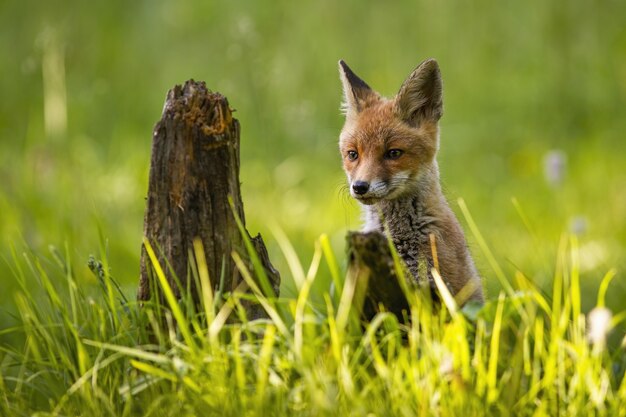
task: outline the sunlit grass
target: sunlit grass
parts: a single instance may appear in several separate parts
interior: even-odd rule
[[[626,415],[623,337],[625,285],[626,205],[623,132],[626,97],[623,18],[626,2],[519,2],[346,1],[284,2],[66,2],[66,6],[27,0],[2,5],[0,49],[8,58],[1,68],[0,139],[0,416],[43,415],[367,415],[482,415]],[[342,57],[378,90],[393,95],[408,72],[427,56],[439,59],[445,81],[445,103],[439,159],[445,193],[461,220],[490,301],[482,310],[456,308],[448,296],[442,313],[426,315],[419,300],[413,300],[410,325],[384,313],[362,328],[353,315],[354,284],[343,277],[345,230],[359,228],[358,208],[341,189],[344,180],[336,147],[342,120],[336,62]],[[282,299],[265,298],[262,286],[256,289],[271,319],[248,321],[243,316],[244,287],[260,283],[254,270],[243,273],[248,278],[230,298],[208,288],[201,261],[193,274],[203,284],[202,305],[196,310],[186,298],[176,307],[151,302],[140,309],[134,302],[152,128],[158,118],[167,89],[192,77],[227,96],[241,123],[241,178],[248,228],[264,235],[273,264],[283,273]],[[566,162],[558,173],[544,174],[544,158],[557,156]],[[112,240],[98,248],[98,224]],[[473,212],[464,223],[466,207],[455,203],[461,195]],[[42,256],[49,244],[63,248]]]
[[[469,304],[461,310],[442,285],[444,304],[435,310],[419,293],[409,297],[411,306],[406,322],[389,313],[380,313],[368,323],[358,321],[349,282],[345,282],[325,236],[318,240],[311,264],[304,268],[299,260],[291,258],[292,274],[300,276],[296,298],[267,298],[258,284],[258,268],[249,272],[238,254],[233,254],[245,280],[268,315],[266,319],[247,321],[241,301],[252,296],[238,290],[218,301],[201,277],[201,306],[175,299],[162,272],[155,263],[158,282],[166,297],[166,305],[158,305],[156,298],[141,307],[128,300],[109,274],[106,260],[89,262],[101,285],[101,293],[89,295],[77,285],[71,259],[54,251],[55,266],[30,253],[20,258],[14,252],[13,271],[20,290],[16,297],[20,326],[5,330],[22,334],[23,346],[2,346],[0,415],[32,415],[148,416],[253,415],[448,415],[593,415],[622,416],[626,405],[625,348],[607,341],[610,332],[626,319],[626,312],[607,310],[604,298],[615,272],[610,270],[602,280],[595,310],[587,317],[580,310],[581,295],[577,281],[578,245],[575,238],[563,237],[555,267],[554,288],[550,296],[541,293],[521,272],[512,280],[510,292],[501,292],[481,307]],[[327,291],[321,295],[326,305],[312,302],[311,286],[322,264],[334,272],[341,293],[334,297]],[[194,271],[204,276],[202,261]],[[288,250],[288,239],[281,243]]]
[[[442,119],[439,160],[445,192],[451,202],[463,196],[507,277],[521,269],[547,291],[551,284],[550,269],[561,231],[575,230],[581,235],[581,292],[593,291],[600,284],[592,281],[610,267],[623,270],[626,244],[626,206],[623,134],[626,90],[621,71],[625,66],[622,37],[626,2],[604,2],[592,8],[580,0],[559,4],[539,0],[523,3],[403,0],[392,3],[355,1],[275,2],[156,1],[150,6],[95,0],[89,3],[66,1],[66,8],[25,0],[4,4],[0,50],[9,58],[1,68],[0,86],[6,99],[0,102],[0,257],[10,257],[10,245],[23,243],[41,253],[50,243],[62,248],[67,241],[73,258],[82,260],[98,250],[94,223],[100,223],[110,238],[109,259],[117,268],[116,277],[130,296],[135,285],[148,176],[152,130],[161,113],[164,96],[170,87],[193,77],[227,96],[241,123],[241,171],[242,191],[249,228],[271,238],[271,219],[281,226],[304,264],[310,262],[311,244],[321,233],[328,233],[329,244],[339,253],[347,229],[359,228],[358,208],[341,189],[344,179],[337,150],[338,133],[344,120],[338,110],[341,94],[336,65],[341,57],[383,94],[393,95],[406,75],[423,59],[434,56],[441,64],[445,87],[445,115]],[[16,288],[4,262],[0,262],[3,290],[0,301],[7,313],[0,315],[1,326],[14,326],[12,295]],[[558,181],[545,182],[543,164],[545,154],[565,155],[566,165]],[[615,280],[606,303],[616,309],[626,297],[624,280]],[[280,271],[287,268],[276,240],[268,239],[268,250]],[[510,200],[514,195],[530,221],[522,225]],[[329,277],[322,263],[323,273],[313,283],[314,291]],[[496,278],[485,283],[497,295],[500,282]],[[296,284],[285,281],[285,289],[295,298]],[[479,270],[491,270],[488,262],[478,258]],[[119,15],[135,17],[119,22]]]

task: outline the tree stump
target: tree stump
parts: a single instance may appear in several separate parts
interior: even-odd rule
[[[147,200],[144,222],[144,235],[153,247],[170,285],[177,297],[189,289],[195,301],[199,302],[200,292],[190,274],[193,257],[193,240],[199,238],[203,244],[211,285],[215,291],[220,284],[224,292],[233,291],[242,280],[231,256],[234,250],[250,265],[243,237],[236,223],[235,214],[245,223],[239,180],[240,124],[233,116],[226,97],[207,90],[205,83],[189,80],[182,87],[177,85],[168,92],[161,119],[154,128]],[[152,263],[142,245],[138,299],[144,302],[160,291],[154,286]],[[273,290],[277,296],[280,282],[279,274],[271,265],[261,235],[251,238]],[[260,309],[249,307],[249,317],[259,316]]]
[[[406,296],[406,291],[415,291],[418,284],[410,278],[410,273],[405,271],[405,288],[403,289],[399,280],[394,263],[388,240],[381,232],[349,232],[346,237],[348,257],[348,276],[356,280],[356,287],[354,299],[355,306],[363,319],[369,321],[379,312],[383,309],[394,314],[401,320],[409,310],[409,303]],[[438,300],[438,294],[435,288],[429,284],[423,284],[428,286],[427,290],[432,300]]]

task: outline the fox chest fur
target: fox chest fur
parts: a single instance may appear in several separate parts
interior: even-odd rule
[[[430,272],[435,265],[453,295],[459,295],[461,303],[469,299],[483,301],[482,288],[479,277],[466,244],[462,229],[441,192],[436,154],[439,146],[439,120],[443,113],[441,76],[436,60],[426,60],[408,77],[395,97],[390,99],[380,96],[350,70],[344,62],[340,60],[340,74],[344,89],[344,108],[346,120],[340,136],[340,148],[351,194],[363,207],[365,231],[388,231],[397,250],[414,279],[422,282],[432,279]]]

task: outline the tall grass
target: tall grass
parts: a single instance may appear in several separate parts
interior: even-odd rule
[[[43,415],[360,415],[473,414],[625,416],[624,350],[617,326],[624,321],[626,286],[608,266],[624,270],[626,241],[624,143],[626,91],[624,19],[626,2],[547,1],[513,2],[356,1],[272,2],[245,1],[127,2],[65,0],[64,4],[28,0],[0,3],[0,49],[7,58],[0,69],[0,175],[0,257],[9,261],[0,263],[0,416]],[[338,196],[335,188],[343,182],[335,141],[343,121],[338,109],[341,94],[336,61],[344,57],[373,87],[392,95],[412,68],[427,56],[440,60],[446,85],[440,161],[447,196],[464,195],[470,205],[481,204],[476,220],[485,235],[469,241],[487,255],[477,260],[492,296],[484,308],[445,306],[437,315],[426,314],[419,298],[412,303],[410,325],[384,313],[362,327],[352,312],[353,283],[345,282],[332,248],[340,248],[346,228],[356,227],[357,209]],[[139,307],[133,300],[149,160],[150,133],[167,89],[192,77],[227,95],[242,124],[242,183],[250,228],[266,234],[277,219],[287,235],[267,244],[273,259],[282,251],[283,299],[260,298],[271,319],[248,321],[240,302],[254,296],[238,293],[227,298],[204,285],[203,304],[197,311],[189,300]],[[94,249],[93,217],[116,239],[88,263],[95,273],[90,279],[84,258]],[[558,184],[545,182],[542,160],[555,149],[568,160]],[[41,256],[46,244],[68,241],[67,248]],[[310,244],[324,229],[333,233],[319,240],[309,263]],[[17,241],[37,250],[21,254],[9,247]],[[581,238],[557,238],[571,224]],[[196,271],[199,282],[206,282],[201,262]],[[251,285],[257,282],[255,271],[248,271]],[[519,226],[515,212],[522,215],[525,228]],[[336,292],[326,294],[331,281]]]
[[[257,285],[258,270],[248,270],[237,254],[232,254],[254,296],[239,291],[220,297],[208,286],[206,277],[198,276],[203,296],[198,310],[187,300],[167,297],[165,306],[151,300],[141,307],[126,298],[109,271],[103,249],[100,262],[92,258],[88,263],[100,285],[100,293],[88,294],[77,285],[73,264],[67,253],[52,252],[52,259],[13,252],[13,272],[20,289],[16,299],[19,312],[19,327],[5,330],[24,334],[24,346],[2,346],[0,415],[77,416],[255,416],[414,415],[626,416],[626,359],[623,346],[608,341],[610,330],[626,319],[626,311],[611,313],[603,302],[615,272],[609,271],[601,281],[595,309],[586,317],[581,311],[577,238],[563,237],[555,260],[553,294],[545,295],[520,271],[510,280],[509,291],[498,294],[481,307],[469,304],[460,310],[450,294],[443,294],[444,304],[436,310],[421,296],[412,297],[406,321],[388,313],[380,313],[369,323],[358,322],[349,291],[350,284],[345,281],[326,237],[319,238],[311,264],[306,269],[292,253],[289,264],[298,284],[296,298],[269,299]],[[312,300],[311,288],[323,263],[334,273],[340,294],[323,293],[323,304]],[[242,306],[242,299],[261,303],[269,318],[248,321]],[[159,284],[166,295],[171,291],[159,268],[155,265]],[[194,273],[205,274],[201,260]],[[35,296],[42,287],[45,298]],[[282,244],[288,251],[289,242],[283,239]]]

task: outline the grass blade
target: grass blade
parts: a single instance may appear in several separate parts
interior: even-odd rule
[[[164,295],[175,319],[178,324],[179,329],[186,343],[190,348],[197,349],[196,343],[192,335],[189,330],[189,324],[186,319],[171,288],[148,239],[144,237],[143,242],[150,259]]]

